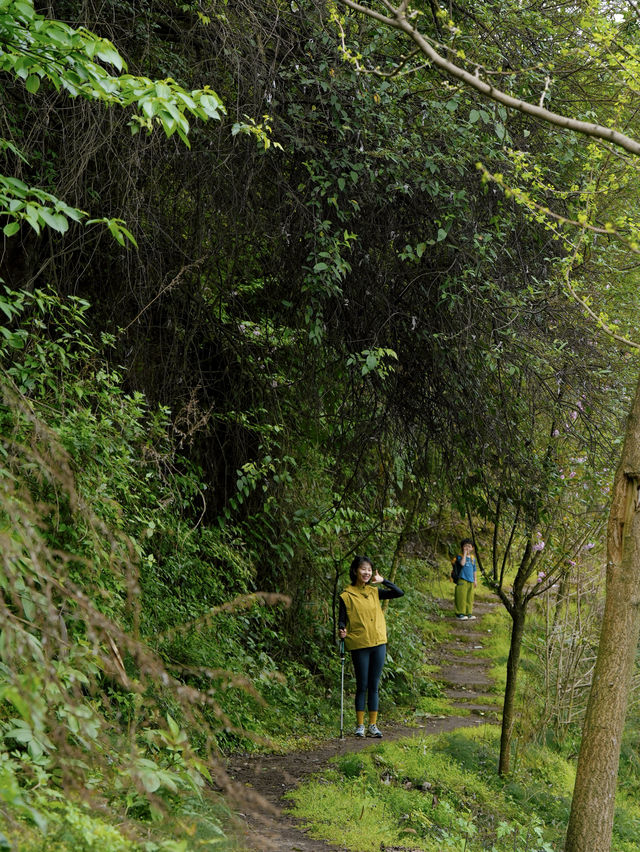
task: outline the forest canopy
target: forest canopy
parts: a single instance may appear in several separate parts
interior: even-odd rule
[[[637,282],[636,121],[637,22],[634,8],[532,4],[437,5],[274,0],[230,2],[2,0],[0,10],[2,255],[0,269],[2,624],[0,706],[6,849],[25,840],[13,817],[45,833],[63,830],[101,790],[113,822],[126,818],[132,841],[150,850],[181,849],[148,829],[182,797],[214,788],[231,793],[219,754],[323,717],[336,638],[337,599],[353,555],[365,552],[398,581],[421,566],[429,594],[464,534],[476,542],[485,593],[506,609],[511,637],[499,769],[508,775],[519,661],[528,613],[553,592],[559,612],[572,610],[586,570],[595,620],[585,641],[595,646],[602,609],[604,528],[636,377]],[[405,643],[388,664],[390,693],[398,704],[417,700],[422,646]],[[579,738],[586,697],[567,730],[555,715],[549,725]],[[410,635],[417,614],[399,609],[399,627]],[[206,831],[219,838],[224,818],[216,811]],[[62,790],[75,792],[59,812],[52,805]]]

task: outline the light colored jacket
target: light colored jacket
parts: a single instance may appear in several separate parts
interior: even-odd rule
[[[348,585],[340,596],[345,605],[347,617],[347,634],[345,640],[345,648],[350,651],[368,647],[373,647],[387,642],[387,636],[385,618],[380,603],[377,587],[370,585],[359,588],[353,585]]]

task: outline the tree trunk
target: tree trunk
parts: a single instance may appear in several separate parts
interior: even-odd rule
[[[498,771],[501,776],[508,774],[510,766],[510,759],[511,743],[515,712],[515,703],[516,687],[525,621],[525,610],[515,606],[511,614],[512,620],[512,627],[509,654],[507,664],[507,672],[502,717],[502,723],[499,764]]]
[[[412,529],[420,499],[420,495],[418,491],[412,496],[410,506],[406,514],[402,530],[397,540],[390,571],[387,579],[394,583],[398,572],[397,571],[404,549],[405,544]],[[388,600],[384,600],[382,606],[383,611],[386,612],[388,605]]]
[[[607,533],[606,599],[597,658],[585,719],[565,848],[565,852],[609,852],[611,843],[616,788],[621,742],[640,627],[640,380],[633,406],[628,420],[621,460],[615,476]]]

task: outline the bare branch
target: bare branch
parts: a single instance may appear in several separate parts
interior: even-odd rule
[[[539,107],[542,108],[544,103],[545,98],[548,93],[551,83],[551,78],[547,75],[545,79],[545,84],[539,100]]]

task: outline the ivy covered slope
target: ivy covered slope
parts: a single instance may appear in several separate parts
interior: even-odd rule
[[[114,850],[140,849],[186,849],[172,838],[172,819],[187,819],[201,838],[220,839],[222,811],[202,794],[211,777],[204,740],[197,755],[176,721],[203,730],[207,726],[189,715],[194,692],[180,694],[170,665],[144,637],[151,628],[141,589],[141,574],[155,559],[147,544],[152,534],[169,535],[167,558],[179,551],[186,563],[226,553],[226,541],[182,525],[180,508],[198,489],[197,477],[181,467],[168,442],[166,412],[150,412],[141,395],[122,392],[121,377],[101,360],[84,328],[85,301],[69,298],[63,303],[50,292],[36,290],[31,294],[4,293],[0,306],[7,319],[2,327],[2,388],[2,652],[0,690],[2,841],[6,848],[64,850],[72,848]],[[202,584],[201,596],[217,598],[215,587]],[[158,836],[153,825],[160,816],[169,823]],[[211,701],[210,716],[216,716],[212,700],[202,695],[198,713]],[[173,601],[185,621],[190,604]],[[241,566],[235,579],[243,589],[247,578]]]

